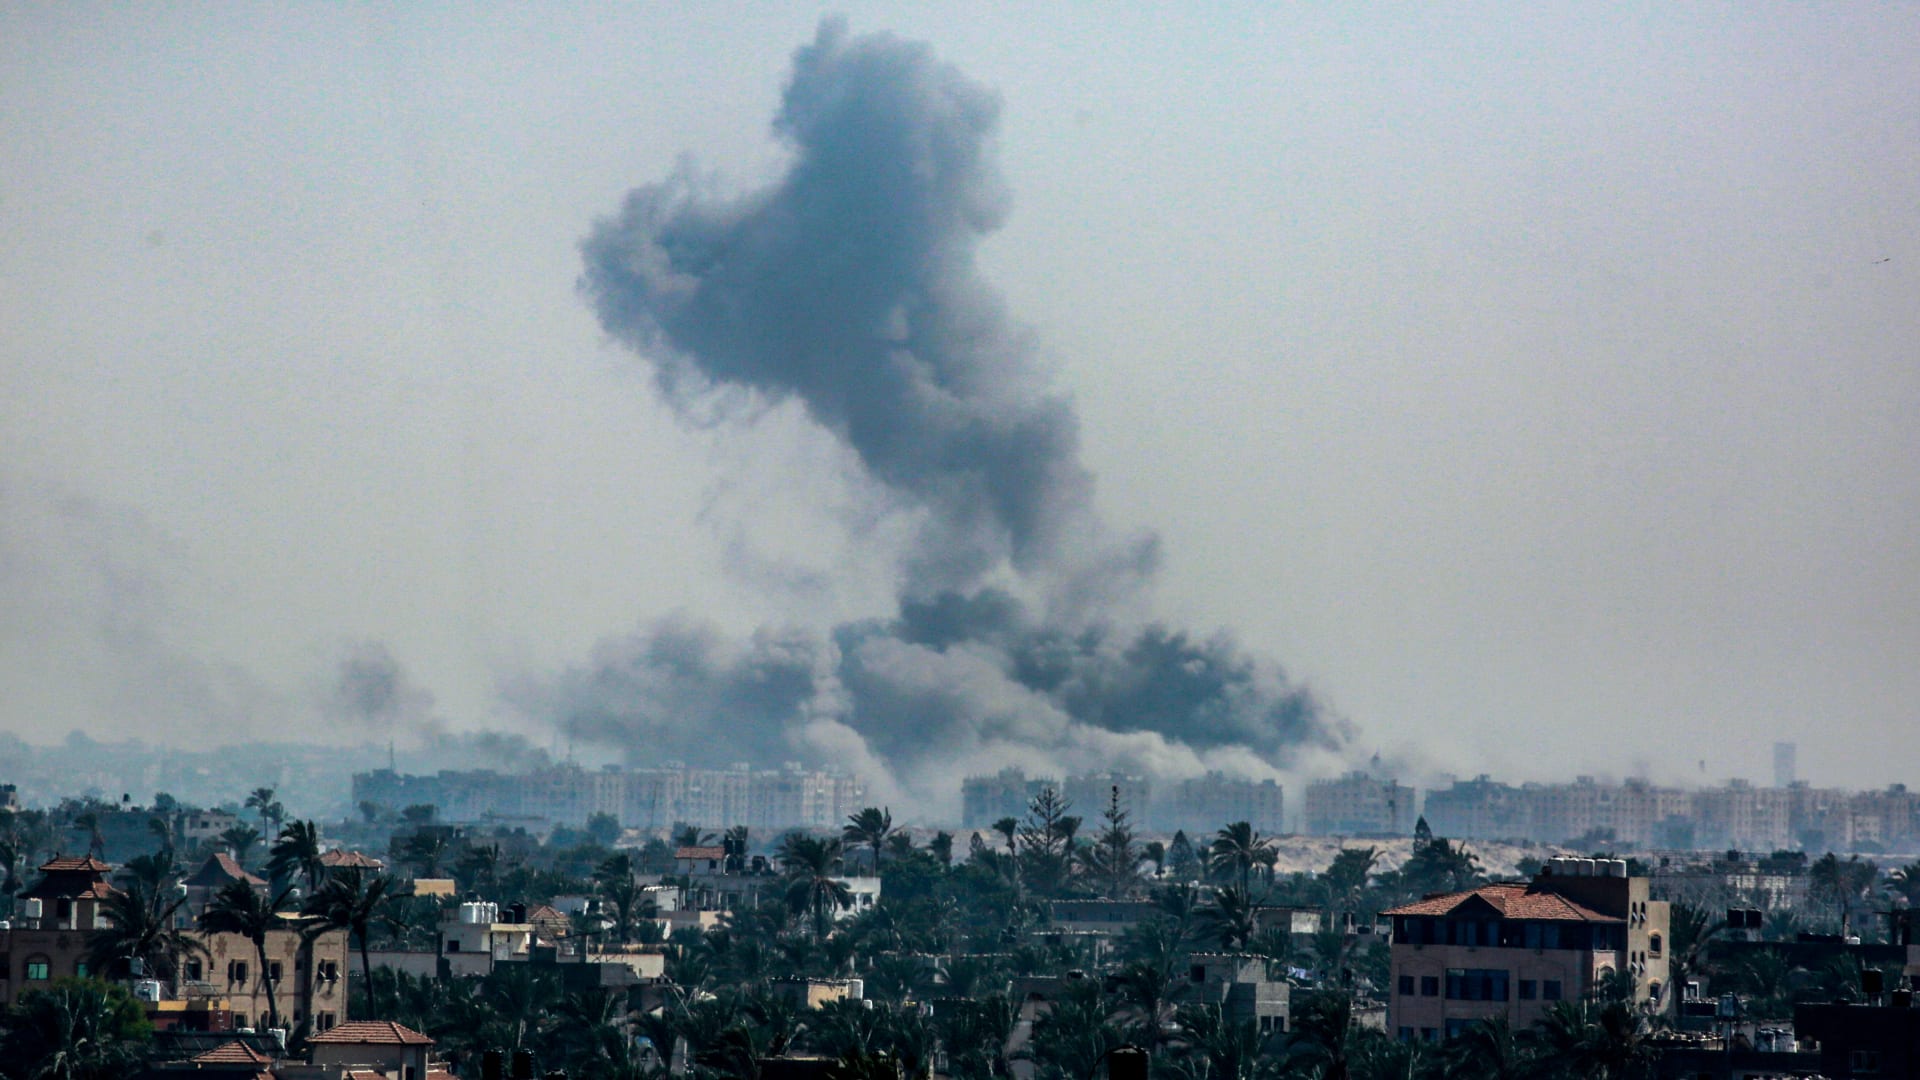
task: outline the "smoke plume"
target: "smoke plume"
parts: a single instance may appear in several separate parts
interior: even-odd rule
[[[1065,768],[1126,767],[1184,776],[1212,766],[1255,773],[1286,765],[1303,747],[1337,748],[1345,733],[1275,666],[1242,655],[1224,634],[1201,638],[1161,625],[1127,628],[1123,618],[1155,571],[1155,541],[1114,538],[1093,513],[1093,477],[1079,458],[1077,418],[975,267],[975,246],[1001,223],[1009,202],[992,153],[999,100],[918,45],[882,35],[854,38],[832,20],[799,52],[773,129],[792,151],[786,175],[764,190],[723,196],[689,172],[637,190],[583,242],[583,289],[606,330],[652,364],[664,397],[688,417],[701,416],[717,396],[746,393],[771,404],[792,401],[854,452],[866,477],[922,523],[905,557],[895,616],[819,631],[764,631],[742,645],[681,617],[601,645],[589,662],[545,687],[542,702],[571,733],[649,755],[831,758],[874,773],[882,788],[949,801],[960,771],[1012,763]]]

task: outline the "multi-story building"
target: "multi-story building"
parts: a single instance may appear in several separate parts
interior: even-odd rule
[[[1481,1020],[1502,1015],[1516,1030],[1533,1024],[1559,1001],[1584,999],[1604,980],[1623,972],[1632,979],[1636,1000],[1660,1007],[1667,996],[1669,915],[1667,902],[1650,900],[1648,878],[1626,876],[1626,863],[1616,860],[1554,859],[1530,883],[1506,882],[1426,899],[1381,913],[1393,922],[1388,1025],[1402,1040],[1438,1041]]]
[[[1024,771],[1016,767],[1009,767],[991,775],[967,777],[962,781],[962,826],[968,828],[984,828],[1005,817],[1024,818],[1033,799],[1046,789],[1061,790],[1057,780],[1044,777],[1028,778]]]
[[[1699,790],[1693,796],[1694,840],[1698,847],[1769,851],[1786,848],[1793,842],[1792,809],[1794,801],[1792,789],[1756,787],[1744,780],[1734,779],[1722,787]]]
[[[1316,835],[1404,835],[1412,832],[1418,809],[1415,790],[1392,780],[1379,779],[1355,770],[1338,779],[1315,781],[1309,784],[1306,794],[1304,812],[1305,832]]]
[[[1067,777],[1062,793],[1078,815],[1091,826],[1105,813],[1117,790],[1120,808],[1128,813],[1133,824],[1143,824],[1151,806],[1153,791],[1147,778],[1116,773],[1092,773]]]
[[[1184,780],[1172,786],[1153,805],[1149,819],[1155,827],[1164,830],[1178,829],[1210,832],[1230,823],[1246,821],[1258,832],[1268,835],[1284,833],[1284,788],[1272,779],[1257,781],[1230,778],[1219,772],[1209,772],[1203,777]]]
[[[266,1024],[269,991],[283,1023],[291,1028],[309,1019],[320,1030],[347,1018],[348,942],[343,929],[308,935],[291,916],[286,928],[266,931],[267,971],[259,970],[259,951],[251,940],[240,934],[190,931],[199,948],[182,958],[180,970],[172,980],[135,979],[134,994],[156,1019],[175,1011],[167,1007],[194,1001],[206,1006],[198,1010],[239,1028]],[[105,903],[114,891],[106,878],[112,867],[92,858],[62,857],[41,865],[42,878],[23,894],[24,904],[0,935],[0,1008],[11,1004],[18,995],[62,977],[110,974],[89,969],[95,936],[112,928]]]
[[[594,770],[564,765],[516,775],[482,770],[441,772],[432,776],[409,776],[386,770],[354,775],[354,801],[396,810],[418,804],[435,805],[440,821],[458,822],[517,820],[579,826],[595,815],[609,815],[625,825],[660,829],[680,821],[715,829],[743,824],[755,829],[834,828],[864,805],[866,787],[855,778],[792,766],[759,772],[743,765],[725,769],[686,769],[629,770],[612,767]]]

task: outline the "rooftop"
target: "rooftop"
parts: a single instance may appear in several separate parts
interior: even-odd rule
[[[1599,923],[1623,923],[1623,919],[1602,914],[1555,893],[1526,883],[1499,882],[1471,890],[1428,897],[1416,902],[1382,912],[1382,916],[1444,916],[1452,914],[1461,906],[1477,899],[1494,908],[1503,919],[1573,921]]]
[[[369,1020],[345,1022],[311,1037],[308,1042],[315,1044],[386,1045],[433,1045],[434,1041],[425,1035],[392,1021]]]

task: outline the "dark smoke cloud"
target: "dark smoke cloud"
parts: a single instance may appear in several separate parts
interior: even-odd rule
[[[851,40],[832,22],[801,51],[774,129],[797,151],[793,167],[775,188],[736,199],[711,198],[690,175],[635,190],[617,218],[602,223],[584,244],[585,288],[607,330],[654,359],[669,400],[690,407],[713,385],[744,387],[776,400],[796,396],[815,420],[847,441],[872,477],[934,515],[912,571],[922,590],[963,587],[1007,557],[1021,570],[1043,569],[1088,520],[1092,480],[1077,458],[1077,421],[1067,401],[1046,392],[1026,339],[1010,327],[999,300],[974,272],[973,245],[1000,224],[1008,199],[989,150],[999,107],[994,95],[933,60],[927,48],[882,37]]]
[[[1077,420],[974,267],[974,246],[1001,223],[1008,201],[991,153],[998,99],[919,46],[884,35],[855,38],[831,21],[801,50],[773,128],[793,151],[787,174],[766,190],[725,198],[688,174],[637,190],[583,242],[583,288],[606,330],[652,362],[666,398],[691,419],[710,416],[715,399],[793,400],[855,452],[868,478],[927,523],[908,551],[897,615],[832,631],[764,631],[744,646],[681,618],[600,645],[591,661],[522,699],[578,736],[629,747],[631,756],[838,757],[907,792],[950,794],[959,771],[1002,764],[1089,768],[1116,765],[1182,775],[1225,765],[1249,773],[1286,765],[1307,748],[1338,749],[1346,734],[1275,666],[1242,655],[1224,635],[1200,638],[1161,625],[1125,629],[1118,613],[1136,602],[1158,555],[1153,538],[1117,543],[1092,513],[1092,477],[1078,458]]]
[[[428,736],[439,735],[441,726],[433,716],[434,696],[429,690],[414,683],[386,644],[376,641],[361,641],[348,645],[339,659],[325,705],[327,714],[384,734],[393,734],[403,728],[422,728]]]

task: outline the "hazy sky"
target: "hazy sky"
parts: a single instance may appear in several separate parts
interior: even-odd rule
[[[883,613],[892,596],[872,552],[886,544],[840,449],[788,407],[698,427],[660,403],[646,365],[608,340],[578,291],[581,240],[629,191],[690,161],[724,191],[765,183],[785,162],[769,128],[792,57],[827,12],[920,41],[1001,96],[999,146],[1012,215],[982,250],[983,268],[1075,402],[1101,513],[1118,530],[1158,530],[1165,557],[1154,608],[1275,658],[1360,730],[1359,744],[1430,768],[1549,780],[1583,772],[1679,779],[1768,778],[1771,741],[1797,739],[1803,777],[1850,786],[1920,781],[1920,272],[1920,6],[1750,4],[1351,10],[1346,6],[965,5],[150,6],[0,5],[0,727],[45,742],[72,730],[186,740],[211,731],[313,737],[341,657],[386,648],[456,729],[515,723],[500,688],[578,664],[600,640],[681,610],[748,631]]]

